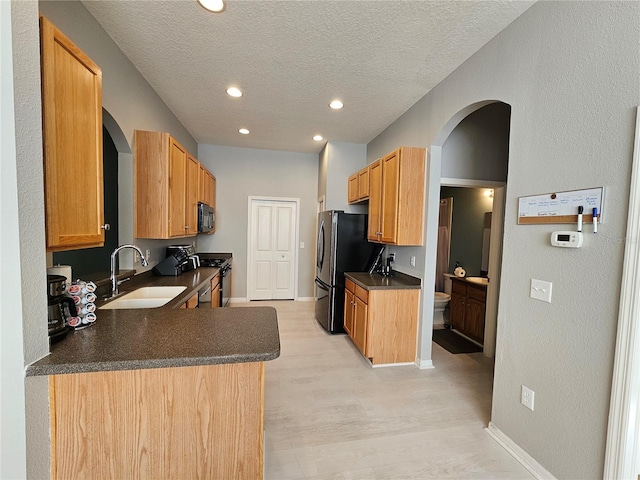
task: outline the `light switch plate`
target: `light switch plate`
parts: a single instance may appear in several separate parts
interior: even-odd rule
[[[530,297],[544,302],[551,303],[552,293],[552,283],[550,282],[535,279],[531,279]]]

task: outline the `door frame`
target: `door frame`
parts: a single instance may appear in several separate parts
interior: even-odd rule
[[[299,254],[298,250],[299,242],[300,216],[300,198],[286,197],[256,196],[248,196],[247,236],[247,270],[246,274],[247,282],[246,286],[247,290],[247,299],[252,302],[251,295],[252,270],[251,268],[253,257],[251,249],[252,227],[252,206],[254,201],[282,203],[295,203],[296,207],[295,223],[294,227],[295,235],[293,249],[294,279],[294,301],[298,301],[298,294]]]
[[[640,107],[637,107],[631,181],[629,198],[626,242],[621,283],[615,356],[606,447],[604,478],[637,478],[640,470],[640,328],[638,321],[640,313],[640,244],[637,240],[640,236]]]
[[[485,327],[483,347],[483,354],[490,358],[495,357],[497,328],[497,321],[499,294],[500,278],[502,256],[506,182],[456,179],[452,178],[441,178],[440,186],[482,189],[493,189],[494,193],[492,212],[488,272],[489,281],[487,292],[485,312]]]

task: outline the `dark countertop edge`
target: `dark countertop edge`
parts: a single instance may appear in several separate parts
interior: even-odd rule
[[[70,356],[58,355],[56,350],[64,349],[66,338],[52,346],[48,355],[25,367],[25,376],[43,376],[61,374],[164,368],[177,368],[189,366],[260,362],[272,360],[279,357],[281,348],[276,310],[272,307],[266,307],[274,311],[275,329],[275,337],[271,344],[262,350],[255,351],[255,347],[250,347],[239,353],[224,353],[217,355],[213,352],[204,351],[191,357],[182,356],[149,357],[138,359],[132,358],[132,350],[124,352],[123,359],[96,359],[79,362],[73,358],[73,349]],[[177,310],[188,298],[209,282],[221,270],[216,267],[202,267],[196,270],[186,272],[179,276],[156,276],[150,271],[142,273],[123,285],[122,293],[145,286],[157,284],[186,285],[187,289],[163,307],[153,309],[115,310],[105,310],[112,319],[101,322],[111,322],[130,314],[126,312],[144,312],[144,316],[152,315],[156,310],[159,314],[159,318],[166,317],[170,322],[175,315],[183,315],[187,310]],[[229,306],[211,310],[221,313],[239,313],[241,309],[229,310]],[[102,298],[96,304],[101,306],[105,303]],[[251,310],[264,310],[265,307],[255,307]],[[83,331],[71,332],[77,334]],[[189,310],[193,314],[196,310]]]
[[[195,357],[160,359],[111,361],[87,363],[78,363],[58,365],[28,365],[25,370],[25,376],[45,376],[67,374],[148,369],[163,368],[177,368],[193,366],[200,366],[243,363],[266,362],[280,357],[280,347],[278,350],[259,354],[244,354],[210,357]]]
[[[378,274],[369,274],[365,272],[345,272],[344,276],[366,290],[388,290],[411,289],[422,289],[422,283],[421,279],[399,272],[394,272],[394,275],[390,277],[383,277]],[[369,278],[376,281],[369,283],[362,280],[362,278]],[[382,285],[377,282],[387,281],[387,285]]]

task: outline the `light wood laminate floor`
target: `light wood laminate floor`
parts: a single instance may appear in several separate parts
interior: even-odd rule
[[[265,394],[265,480],[307,479],[529,479],[534,477],[483,430],[490,420],[492,385],[492,363],[480,353],[453,355],[433,343],[433,362],[436,369],[420,370],[414,366],[371,368],[345,335],[329,335],[315,322],[313,302],[251,302],[252,306],[269,305],[277,307],[282,351],[278,359],[266,363]]]

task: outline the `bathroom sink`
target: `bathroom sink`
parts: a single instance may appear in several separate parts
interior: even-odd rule
[[[156,287],[142,287],[105,304],[99,309],[132,309],[155,308],[165,305],[185,290],[187,286],[158,286]]]
[[[484,277],[466,277],[467,281],[477,284],[482,285],[488,285],[489,281],[489,279]]]

